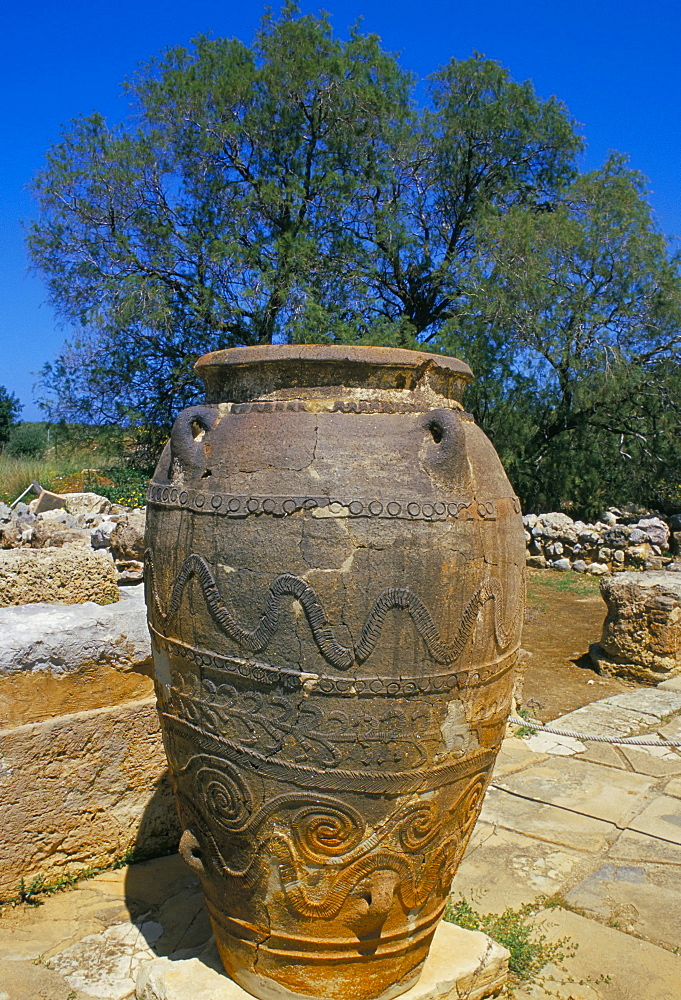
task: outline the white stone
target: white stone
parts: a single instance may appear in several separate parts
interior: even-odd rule
[[[64,501],[68,512],[76,515],[86,513],[90,514],[95,513],[107,514],[111,512],[114,506],[111,501],[104,497],[93,492],[75,492],[63,494]]]
[[[666,549],[668,545],[670,534],[669,526],[659,518],[655,517],[640,519],[636,526],[639,530],[644,531],[651,543]]]
[[[569,756],[586,751],[586,747],[584,743],[572,737],[555,735],[543,732],[537,732],[536,735],[523,738],[527,746],[534,752],[551,754],[565,756]]]
[[[553,562],[553,568],[559,571],[566,571],[570,570],[571,566],[569,558],[559,558]]]
[[[123,670],[135,669],[149,660],[151,653],[142,585],[120,590],[120,602],[103,606],[90,602],[78,605],[55,605],[40,603],[0,608],[0,676],[22,672],[48,671],[57,675],[80,669],[85,663],[110,663]]]
[[[96,549],[109,547],[112,533],[117,525],[119,519],[108,516],[92,529],[90,535],[92,547]]]
[[[128,922],[114,925],[100,934],[89,935],[50,959],[47,963],[52,970],[60,972],[71,986],[101,1000],[123,1000],[131,995],[134,989],[137,972],[142,962],[147,962],[154,957],[151,946],[163,934],[163,928],[160,924],[149,921],[140,926]]]
[[[609,568],[606,564],[595,562],[589,565],[587,569],[588,573],[595,576],[601,576],[609,573]]]

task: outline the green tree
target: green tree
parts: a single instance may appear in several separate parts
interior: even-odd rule
[[[251,49],[236,40],[197,38],[192,51],[177,48],[144,68],[127,86],[135,113],[126,124],[112,129],[98,114],[75,121],[48,155],[47,167],[34,183],[41,213],[28,238],[35,266],[46,276],[55,306],[78,330],[58,361],[44,372],[46,385],[62,399],[58,406],[70,419],[138,419],[167,426],[174,412],[197,391],[191,365],[197,356],[213,348],[284,340],[314,283],[326,284],[320,272],[341,272],[350,238],[348,216],[358,189],[386,169],[388,132],[408,111],[408,78],[372,37],[352,32],[347,43],[334,38],[326,18],[296,17],[292,7],[277,21],[267,17]]]
[[[8,441],[10,437],[11,430],[15,423],[22,408],[22,405],[16,395],[8,392],[5,387],[0,386],[0,446]]]
[[[547,211],[518,206],[487,220],[484,239],[489,250],[470,297],[469,329],[476,330],[483,371],[474,393],[481,415],[505,459],[514,481],[533,509],[572,506],[594,514],[608,499],[653,499],[659,479],[681,474],[679,451],[673,444],[680,415],[681,279],[677,260],[653,221],[643,178],[620,155],[612,155],[602,169],[579,177]],[[495,365],[489,373],[483,369],[492,341],[495,345]],[[458,340],[463,344],[465,323]]]
[[[42,457],[48,446],[48,425],[38,422],[22,422],[15,425],[12,430],[6,448],[8,454],[15,457],[30,458]]]
[[[433,110],[415,109],[412,79],[373,37],[351,31],[347,42],[334,38],[327,18],[299,17],[290,5],[278,20],[267,16],[250,49],[235,39],[196,39],[192,50],[174,49],[144,68],[127,86],[135,114],[114,129],[97,114],[74,121],[48,155],[46,168],[34,182],[41,215],[29,230],[29,247],[35,265],[47,279],[52,301],[76,332],[57,362],[45,370],[45,384],[55,400],[50,415],[79,419],[135,419],[167,425],[174,412],[197,392],[191,365],[197,355],[213,348],[289,340],[330,339],[409,343],[432,338],[456,305],[476,244],[474,225],[488,206],[541,201],[574,173],[572,158],[580,144],[568,115],[557,101],[539,102],[529,84],[515,84],[501,67],[480,57],[451,65],[431,80]]]
[[[135,425],[162,438],[178,409],[199,396],[192,363],[202,352],[235,345],[277,342],[352,342],[406,346],[456,354],[470,363],[479,378],[467,401],[500,450],[523,500],[533,508],[572,504],[584,509],[601,503],[603,489],[625,493],[605,500],[649,497],[663,466],[676,475],[669,435],[678,407],[679,264],[653,223],[642,179],[616,156],[594,174],[579,175],[576,162],[583,142],[561,101],[538,99],[530,82],[517,83],[501,65],[478,55],[451,62],[424,82],[423,90],[374,37],[352,29],[345,41],[334,36],[328,17],[303,16],[289,3],[278,17],[266,15],[251,47],[233,39],[199,39],[144,66],[127,85],[133,115],[115,127],[95,113],[68,126],[33,185],[40,212],[27,237],[34,266],[46,277],[53,303],[74,331],[57,360],[43,370],[44,403],[51,418]]]

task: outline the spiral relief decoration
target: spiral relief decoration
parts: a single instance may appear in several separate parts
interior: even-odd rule
[[[251,812],[251,796],[244,782],[235,769],[229,769],[224,761],[215,760],[215,766],[203,766],[198,769],[193,778],[196,789],[204,804],[207,815],[222,828],[230,832],[241,831],[249,820]]]
[[[325,857],[339,857],[347,854],[361,842],[364,831],[364,823],[360,815],[346,804],[338,802],[333,806],[320,807],[316,804],[305,807],[294,814],[291,823],[296,843],[303,855],[311,861],[317,861]]]

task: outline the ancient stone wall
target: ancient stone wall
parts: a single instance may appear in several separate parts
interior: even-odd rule
[[[175,847],[180,836],[169,784],[153,695],[150,648],[142,586],[121,589],[121,601],[103,607],[91,602],[74,606],[40,603],[0,608],[0,804],[4,820],[0,851],[0,899],[16,896],[22,878],[26,887],[41,876],[48,882],[87,868],[108,865],[132,850],[139,855],[153,855]]]
[[[549,568],[561,571],[570,570],[600,576],[627,570],[657,570],[681,568],[681,518],[678,514],[668,519],[658,514],[609,508],[595,524],[574,520],[564,513],[526,514],[523,518],[525,530],[527,565],[534,568]]]

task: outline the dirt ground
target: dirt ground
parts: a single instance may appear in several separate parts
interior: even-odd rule
[[[523,686],[523,706],[540,721],[547,722],[586,704],[630,689],[637,685],[621,679],[604,677],[595,672],[588,654],[589,646],[600,638],[607,607],[600,595],[598,579],[570,572],[560,573],[549,570],[528,570],[527,606],[521,646],[532,654],[528,663]]]

